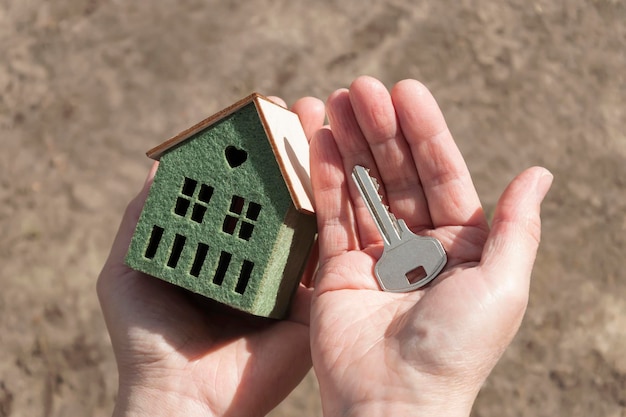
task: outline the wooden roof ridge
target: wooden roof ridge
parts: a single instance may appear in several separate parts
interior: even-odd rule
[[[146,152],[146,154],[150,159],[159,160],[161,156],[169,150],[178,145],[210,126],[230,115],[243,107],[259,98],[261,98],[271,102],[270,99],[258,93],[254,92],[249,95],[194,125]]]

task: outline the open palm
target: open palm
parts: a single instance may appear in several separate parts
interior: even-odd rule
[[[312,142],[312,174],[319,230],[320,260],[311,313],[311,340],[313,364],[319,380],[325,415],[376,415],[389,412],[446,411],[444,415],[467,415],[482,383],[517,331],[526,307],[530,275],[540,236],[539,205],[550,184],[551,175],[541,168],[531,168],[514,179],[500,199],[490,229],[463,159],[452,138],[437,104],[425,87],[408,79],[397,84],[390,93],[378,80],[361,76],[347,89],[339,90],[329,97],[326,108],[331,126],[318,132]],[[350,176],[355,164],[368,167],[381,185],[381,192],[395,215],[403,219],[415,233],[437,237],[447,250],[448,263],[441,275],[427,287],[410,293],[381,292],[373,275],[373,267],[382,251],[382,240]]]

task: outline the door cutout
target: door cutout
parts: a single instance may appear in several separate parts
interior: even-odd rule
[[[217,285],[222,285],[232,257],[232,254],[222,251],[218,262],[218,266],[213,279],[213,283]]]
[[[155,256],[157,251],[164,232],[164,229],[160,227],[155,225],[152,230],[148,245],[144,254],[145,258],[149,259],[153,259]]]
[[[176,268],[184,247],[187,238],[179,234],[176,234],[175,237],[170,255],[167,266],[172,268]]]
[[[254,265],[254,263],[248,260],[244,260],[238,281],[235,290],[237,293],[242,294],[244,293],[248,285]]]

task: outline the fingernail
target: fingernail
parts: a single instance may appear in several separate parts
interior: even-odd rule
[[[536,194],[541,202],[545,197],[550,188],[554,178],[552,173],[543,167],[543,171],[538,178],[535,190]]]

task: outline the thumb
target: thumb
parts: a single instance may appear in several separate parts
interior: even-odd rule
[[[547,169],[539,167],[532,167],[519,174],[508,186],[498,201],[495,212],[490,233],[484,248],[480,265],[493,273],[487,276],[500,277],[504,273],[529,280],[541,236],[540,205],[552,184],[553,176]]]
[[[154,162],[140,192],[128,205],[123,216],[122,220],[112,246],[106,265],[123,265],[123,261],[129,246],[139,218],[152,183],[158,166],[158,162]]]

